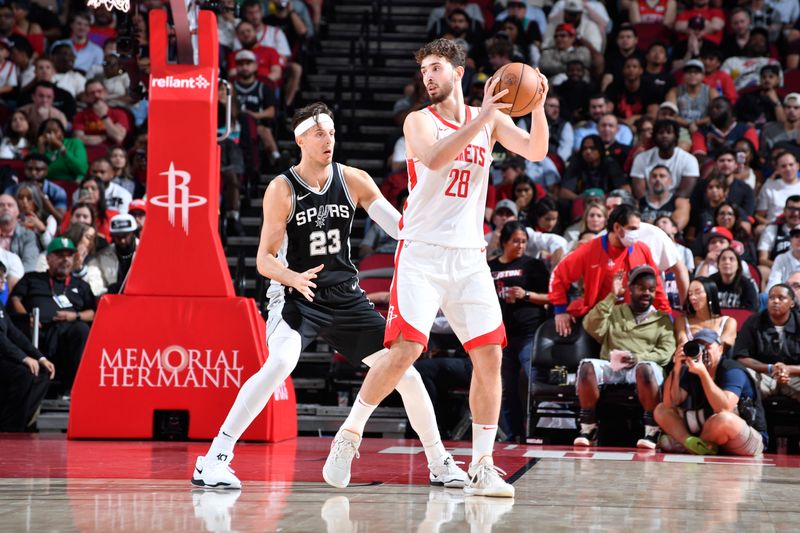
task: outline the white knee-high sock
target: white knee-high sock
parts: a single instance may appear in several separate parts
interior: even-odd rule
[[[359,393],[347,418],[344,422],[341,427],[342,430],[346,430],[361,436],[363,435],[365,426],[370,416],[378,405],[369,404],[362,399]]]
[[[405,372],[396,388],[401,395],[410,423],[422,442],[428,462],[432,463],[444,457],[447,453],[442,443],[438,428],[433,405],[418,371],[412,366]]]
[[[301,338],[299,333],[289,327],[285,322],[281,322],[268,339],[269,356],[264,366],[247,380],[240,390],[232,407],[217,436],[212,443],[207,456],[211,457],[221,453],[230,454],[241,435],[264,408],[277,387],[289,376],[298,363],[301,347]]]

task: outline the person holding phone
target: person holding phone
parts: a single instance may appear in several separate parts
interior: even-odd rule
[[[660,399],[660,387],[664,379],[663,367],[668,363],[675,349],[674,331],[670,315],[653,307],[657,282],[655,269],[647,265],[641,265],[632,269],[628,274],[628,288],[623,283],[624,273],[620,270],[614,277],[611,293],[591,309],[584,319],[583,326],[587,332],[602,345],[600,359],[583,359],[578,367],[577,390],[581,407],[580,416],[581,427],[579,436],[574,441],[575,446],[596,446],[598,430],[596,407],[600,397],[602,385],[611,384],[635,384],[639,400],[644,410],[645,433],[636,446],[641,448],[654,449],[659,438],[659,429],[652,414]],[[630,290],[630,304],[616,305],[617,301],[622,299],[626,291]]]

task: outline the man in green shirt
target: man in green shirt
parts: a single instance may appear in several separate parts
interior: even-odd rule
[[[614,279],[612,292],[588,312],[583,321],[584,329],[602,345],[600,359],[584,359],[578,368],[577,387],[581,408],[580,416],[581,426],[580,434],[574,441],[575,446],[588,446],[596,444],[597,436],[596,406],[600,397],[600,386],[610,384],[635,384],[644,412],[645,435],[637,442],[637,447],[654,449],[660,432],[652,414],[661,397],[659,390],[664,378],[663,366],[669,362],[676,349],[673,326],[669,314],[654,309],[653,304],[657,283],[655,270],[646,264],[630,270],[629,275],[630,304],[616,305],[617,300],[621,300],[626,290],[623,284],[623,272],[618,272]]]

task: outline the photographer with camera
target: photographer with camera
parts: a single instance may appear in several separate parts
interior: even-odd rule
[[[623,298],[626,288],[623,282],[624,274],[621,270],[614,277],[611,293],[591,309],[582,322],[586,331],[602,345],[600,359],[585,359],[581,361],[578,372],[577,388],[581,409],[580,414],[581,430],[574,442],[574,446],[588,446],[596,444],[597,438],[596,406],[600,397],[602,384],[635,384],[640,402],[644,410],[645,435],[637,443],[637,447],[655,449],[659,431],[652,414],[660,399],[659,389],[664,379],[663,366],[668,363],[675,349],[675,338],[670,315],[653,307],[657,283],[656,270],[647,265],[641,265],[632,269],[628,274],[629,304],[616,305],[617,300]]]
[[[765,416],[755,383],[740,363],[722,357],[723,350],[719,335],[711,329],[701,329],[694,335],[694,339],[679,347],[674,355],[674,366],[663,387],[663,401],[655,410],[655,419],[669,438],[661,440],[661,447],[666,451],[680,451],[687,450],[698,455],[718,453],[718,448],[729,455],[760,456],[766,447],[768,438]]]
[[[798,315],[798,302],[792,287],[783,283],[774,285],[769,291],[767,309],[751,316],[747,319],[736,341],[733,355],[748,371],[755,380],[763,397],[782,395],[800,401],[800,315]]]

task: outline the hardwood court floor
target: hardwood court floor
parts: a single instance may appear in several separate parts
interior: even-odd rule
[[[208,443],[172,443],[141,441],[68,441],[61,435],[0,435],[0,532],[265,531],[350,533],[385,532],[659,531],[692,532],[727,531],[800,531],[800,456],[768,455],[762,459],[706,458],[607,448],[580,453],[568,448],[497,444],[496,464],[508,472],[517,492],[514,500],[464,496],[461,491],[428,486],[425,456],[414,440],[366,439],[361,446],[361,458],[354,462],[353,483],[347,490],[333,489],[322,482],[320,473],[331,438],[304,437],[277,444],[240,444],[233,465],[244,484],[243,491],[205,491],[188,484],[196,455],[204,453]],[[457,460],[469,460],[469,449],[461,441],[448,447]]]

